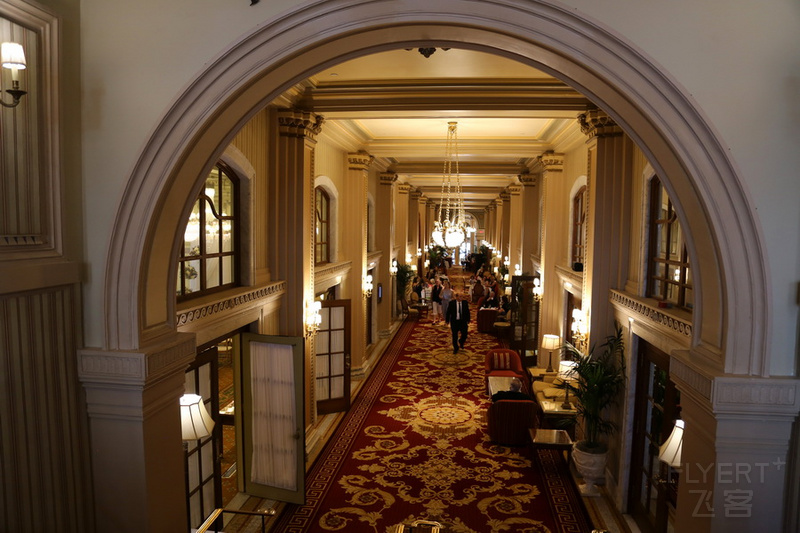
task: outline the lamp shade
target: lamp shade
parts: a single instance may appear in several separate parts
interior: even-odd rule
[[[547,350],[553,350],[557,349],[561,338],[557,335],[549,334],[544,334],[542,342],[542,349]]]
[[[194,394],[186,394],[181,397],[180,402],[182,433],[182,440],[197,440],[209,436],[214,427],[215,423],[205,408],[203,400],[201,396]]]
[[[2,63],[2,67],[12,69],[26,69],[26,62],[23,48],[21,44],[12,42],[3,42],[0,46],[0,56]]]
[[[661,446],[659,452],[659,459],[676,469],[680,468],[681,462],[684,421],[680,419],[675,421],[675,426],[667,439]]]
[[[573,374],[573,370],[578,363],[574,361],[570,361],[562,360],[559,364],[559,370],[558,375],[563,379],[570,379],[574,378]]]

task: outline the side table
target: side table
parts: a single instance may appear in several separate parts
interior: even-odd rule
[[[553,429],[529,428],[533,449],[554,449],[567,452],[567,463],[569,463],[573,446],[573,442],[566,430]]]

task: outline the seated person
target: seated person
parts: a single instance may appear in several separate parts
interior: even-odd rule
[[[486,298],[482,303],[481,308],[499,308],[499,302],[494,292],[490,292]]]
[[[500,391],[492,395],[491,399],[493,403],[499,400],[528,400],[533,401],[532,397],[522,392],[521,393],[522,384],[521,380],[515,377],[511,379],[510,387],[508,391]]]
[[[502,321],[506,320],[508,316],[508,312],[510,309],[510,300],[507,295],[503,295],[500,300],[500,308],[498,314],[497,321]]]

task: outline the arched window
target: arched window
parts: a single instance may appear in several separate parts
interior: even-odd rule
[[[575,270],[583,270],[583,266],[585,254],[585,230],[586,208],[586,195],[587,189],[584,185],[578,191],[573,198],[572,221],[572,242],[571,267]]]
[[[650,221],[648,276],[647,296],[655,298],[690,310],[693,306],[692,276],[687,251],[682,232],[674,207],[658,177],[653,177],[650,186],[650,206],[649,213]]]
[[[238,180],[233,172],[222,163],[218,163],[211,171],[194,205],[185,229],[183,246],[178,260],[177,287],[178,300],[194,297],[238,285],[238,229],[237,219],[238,197]]]
[[[330,259],[330,198],[323,188],[316,186],[315,193],[315,207],[316,217],[315,240],[315,264],[329,263]]]

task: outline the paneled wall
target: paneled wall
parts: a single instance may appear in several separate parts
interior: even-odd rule
[[[7,531],[50,531],[81,532],[93,530],[88,435],[84,394],[77,377],[76,349],[80,339],[78,285],[71,285],[3,296],[0,301],[0,417],[2,428],[0,443],[0,517],[0,529]]]

